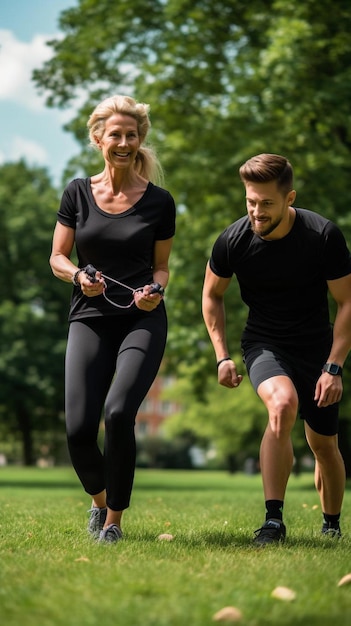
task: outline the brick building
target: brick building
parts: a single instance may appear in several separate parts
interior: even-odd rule
[[[174,378],[165,376],[159,374],[154,381],[150,389],[139,410],[136,421],[136,437],[139,438],[145,436],[155,435],[161,433],[164,420],[170,415],[179,410],[179,406],[173,402],[166,401],[162,399],[162,391],[174,382]]]

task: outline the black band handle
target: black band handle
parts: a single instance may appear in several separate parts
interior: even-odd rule
[[[152,287],[149,293],[151,294],[154,293],[159,293],[160,297],[164,295],[164,288],[158,283],[154,283],[150,286]]]
[[[96,274],[97,270],[96,269],[93,265],[89,264],[87,266],[83,268],[84,272],[88,275],[89,280],[93,283],[97,282],[96,278]]]

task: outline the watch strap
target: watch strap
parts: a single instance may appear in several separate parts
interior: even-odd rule
[[[334,376],[342,376],[342,367],[335,363],[331,362],[328,362],[324,364],[322,371],[330,374]]]

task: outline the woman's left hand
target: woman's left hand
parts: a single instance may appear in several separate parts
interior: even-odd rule
[[[152,289],[152,285],[145,285],[142,291],[138,291],[134,293],[134,300],[136,307],[142,310],[147,311],[151,311],[155,309],[160,303],[163,298],[163,296],[158,293],[150,293],[151,289]]]

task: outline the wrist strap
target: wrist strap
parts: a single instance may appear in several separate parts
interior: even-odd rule
[[[217,362],[217,369],[221,363],[225,361],[232,360],[231,357],[227,356],[229,357],[225,357],[221,359],[218,361]]]
[[[74,274],[72,277],[72,281],[75,286],[78,287],[80,286],[78,279],[79,274],[85,270],[83,269],[78,269]]]

